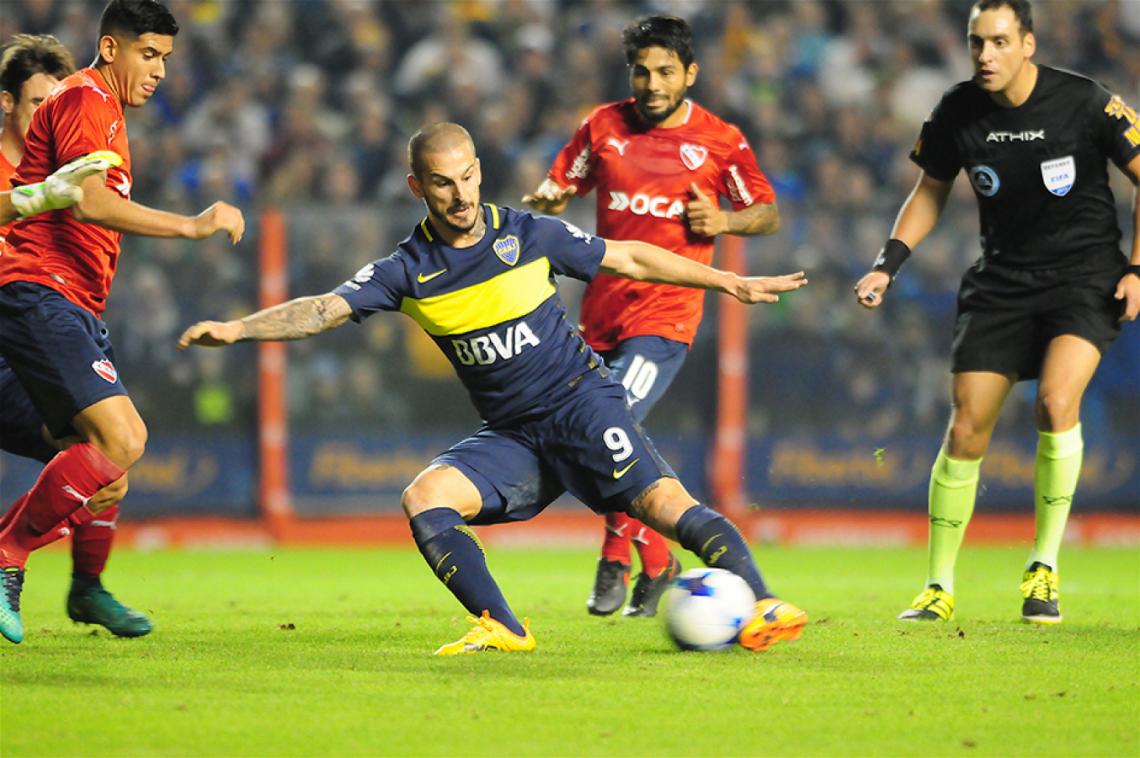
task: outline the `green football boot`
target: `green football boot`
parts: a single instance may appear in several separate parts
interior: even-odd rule
[[[24,630],[20,613],[20,599],[24,577],[24,570],[13,566],[0,569],[0,635],[13,643],[21,643],[24,637]]]
[[[98,578],[74,577],[72,583],[67,602],[67,614],[74,622],[101,625],[113,634],[120,637],[139,637],[152,632],[153,625],[149,618],[142,613],[124,605],[105,589]]]

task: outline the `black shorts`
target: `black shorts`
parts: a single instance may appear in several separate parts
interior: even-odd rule
[[[127,394],[114,364],[114,354],[104,322],[51,288],[27,282],[13,282],[0,287],[0,355],[25,392],[5,394],[4,423],[29,426],[21,431],[23,438],[38,432],[38,425],[33,423],[36,414],[55,438],[74,435],[70,422],[80,411],[108,397]],[[3,379],[10,386],[11,376]],[[25,456],[29,452],[12,450]]]
[[[1124,303],[1113,298],[1118,281],[1125,271],[1126,260],[1117,253],[1113,258],[1104,257],[1054,269],[1026,270],[982,262],[970,268],[963,277],[958,296],[958,311],[952,353],[952,373],[983,371],[1017,375],[1018,380],[1038,378],[1049,341],[1060,335],[1073,335],[1085,339],[1103,353],[1119,334]]]

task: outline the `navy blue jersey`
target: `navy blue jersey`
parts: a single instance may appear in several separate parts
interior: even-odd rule
[[[947,91],[923,128],[911,157],[931,178],[950,182],[964,167],[978,200],[983,254],[988,261],[1026,269],[1054,268],[1096,257],[1118,266],[1121,235],[1107,173],[1108,159],[1122,168],[1140,153],[1140,126],[1135,111],[1095,82],[1080,75],[1042,65],[1033,91],[1026,102],[1015,108],[1001,107],[974,82],[963,82]]]
[[[437,238],[426,218],[391,255],[364,266],[355,277],[334,290],[349,303],[357,322],[379,311],[401,311],[415,320],[437,344],[453,366],[485,423],[499,426],[547,411],[563,402],[581,376],[602,364],[568,320],[555,288],[554,273],[589,281],[597,274],[606,242],[560,220],[484,203],[487,233],[475,246],[451,248]]]

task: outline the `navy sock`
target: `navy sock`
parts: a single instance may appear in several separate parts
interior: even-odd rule
[[[421,553],[436,575],[472,615],[481,616],[485,609],[491,617],[507,626],[513,633],[523,636],[526,632],[511,610],[489,571],[483,549],[476,536],[456,511],[442,506],[422,512],[410,520],[412,535]]]
[[[694,553],[708,566],[727,570],[743,578],[753,591],[758,601],[773,596],[766,586],[755,563],[751,552],[739,531],[725,517],[703,504],[697,504],[685,512],[678,521],[675,528],[678,540],[682,546]]]

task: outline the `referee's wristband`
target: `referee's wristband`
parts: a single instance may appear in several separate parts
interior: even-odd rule
[[[910,248],[902,241],[893,238],[888,240],[881,250],[873,265],[872,270],[885,272],[893,280],[903,264],[911,254]]]
[[[1125,274],[1131,274],[1140,277],[1140,264],[1131,264],[1126,267]]]

